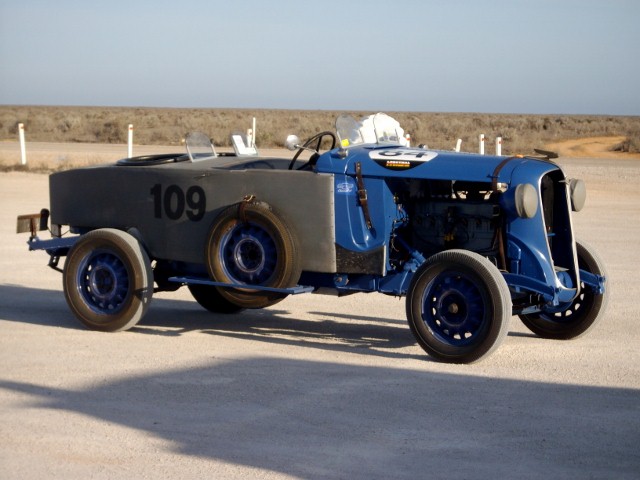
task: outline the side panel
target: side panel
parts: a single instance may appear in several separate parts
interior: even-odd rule
[[[357,193],[357,181],[353,176],[336,174],[336,238],[338,246],[337,253],[337,266],[340,273],[359,273],[381,275],[386,275],[386,253],[393,222],[398,216],[393,194],[389,189],[384,179],[376,178],[363,178],[363,184],[367,193],[369,214],[372,225],[369,229],[365,221],[364,211]]]
[[[50,201],[53,223],[82,228],[99,228],[138,229],[151,256],[155,258],[203,264],[205,245],[211,223],[222,209],[239,202],[247,195],[255,195],[257,200],[269,203],[283,218],[299,239],[302,255],[303,270],[332,273],[336,271],[333,175],[283,170],[229,170],[215,169],[199,170],[174,165],[155,167],[132,167],[114,166],[79,169],[56,173],[50,176]]]

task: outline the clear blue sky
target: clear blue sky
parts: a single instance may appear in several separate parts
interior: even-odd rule
[[[95,2],[88,0],[0,0],[0,104],[317,109],[384,111],[544,113],[640,115],[640,0],[317,0],[311,1],[265,0],[115,0]]]

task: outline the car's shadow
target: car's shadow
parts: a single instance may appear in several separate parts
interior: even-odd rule
[[[286,300],[272,307],[258,310],[244,310],[235,314],[219,314],[206,311],[195,302],[155,299],[154,304],[142,321],[130,331],[154,335],[177,336],[196,330],[202,333],[218,336],[333,351],[339,351],[387,357],[429,359],[419,348],[416,353],[409,353],[404,348],[416,345],[408,326],[403,322],[399,325],[397,319],[391,319],[357,316],[349,317],[344,314],[344,321],[332,320],[339,316],[334,313],[308,312],[303,316],[286,309]]]
[[[82,327],[69,310],[61,291],[32,288],[16,285],[0,285],[0,318],[4,321],[13,321],[27,324],[40,325],[51,327],[75,329]]]
[[[287,300],[268,308],[256,310],[244,310],[235,314],[219,314],[206,311],[194,301],[167,299],[156,296],[143,320],[129,331],[137,334],[167,336],[178,336],[195,331],[205,334],[277,344],[395,358],[413,358],[428,361],[432,360],[419,349],[406,323],[400,319],[358,315],[336,312],[309,311],[302,315],[296,315],[287,309]],[[1,316],[5,320],[61,328],[86,329],[71,313],[60,291],[28,288],[14,285],[0,285]],[[536,337],[532,334],[512,331],[508,335],[516,337]],[[409,351],[407,347],[417,346]]]
[[[137,334],[167,336],[180,336],[186,333],[196,331],[204,334],[332,351],[342,351],[357,354],[430,360],[418,347],[408,352],[406,347],[414,347],[416,343],[406,323],[393,319],[315,311],[305,313],[304,318],[286,309],[286,300],[269,308],[257,310],[244,310],[235,314],[219,314],[206,311],[194,301],[167,299],[155,296],[147,313],[140,323],[128,331]],[[2,285],[0,289],[0,304],[4,305],[2,315],[5,320],[59,328],[86,329],[71,313],[60,291],[27,288],[22,286]],[[335,321],[336,317],[345,321]]]

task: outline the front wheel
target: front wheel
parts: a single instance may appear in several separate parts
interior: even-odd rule
[[[511,297],[506,282],[496,267],[485,258],[475,253],[463,250],[449,250],[433,255],[418,270],[413,278],[407,295],[406,306],[409,325],[419,345],[430,355],[439,360],[451,363],[472,363],[490,355],[502,342],[508,331],[512,307]]]
[[[132,236],[122,231],[113,229],[98,229],[90,232],[82,236],[71,249],[66,260],[63,275],[63,287],[66,300],[70,308],[79,320],[90,329],[111,332],[125,330],[135,325],[145,314],[153,295],[153,273],[148,256],[138,241]]]
[[[609,295],[608,289],[602,294],[598,294],[581,282],[580,294],[563,311],[552,313],[543,312],[534,314],[524,314],[519,316],[526,327],[534,333],[542,338],[566,340],[576,338],[585,334],[595,326],[604,315]],[[579,269],[597,275],[607,277],[603,262],[594,250],[587,244],[580,242],[576,242],[577,256]]]

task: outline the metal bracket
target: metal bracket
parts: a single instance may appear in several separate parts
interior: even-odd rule
[[[247,223],[245,210],[247,205],[252,203],[255,201],[256,197],[255,195],[251,194],[244,196],[242,201],[238,204],[238,217],[242,223]]]
[[[364,217],[366,225],[369,230],[372,230],[373,228],[369,210],[367,192],[364,183],[363,177],[361,171],[361,162],[356,162],[355,167],[355,172],[358,190],[357,191],[359,202],[363,210]]]
[[[17,222],[16,233],[30,232],[31,238],[37,238],[37,231],[43,231],[48,229],[49,209],[42,209],[40,213],[34,214],[21,215],[17,217]]]
[[[184,277],[173,276],[168,278],[168,282],[174,282],[188,285],[189,284],[194,284],[207,285],[225,288],[237,288],[245,290],[267,291],[294,295],[311,292],[316,288],[312,286],[304,286],[298,285],[294,287],[284,288],[276,288],[259,285],[241,284],[235,284],[212,281],[206,278],[182,276]]]

